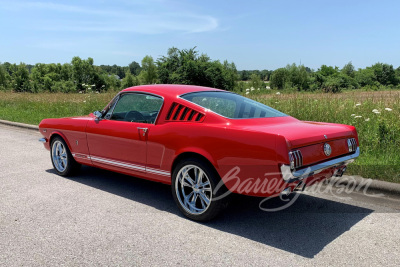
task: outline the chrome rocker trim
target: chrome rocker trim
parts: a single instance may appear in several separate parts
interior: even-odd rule
[[[47,141],[47,139],[45,138],[40,138],[38,141],[42,143],[46,143]]]
[[[353,154],[345,156],[331,160],[318,164],[303,169],[297,170],[292,172],[290,165],[282,165],[280,169],[281,169],[282,176],[285,182],[289,183],[304,179],[319,173],[324,170],[328,169],[332,167],[346,166],[350,163],[354,161],[354,159],[358,157],[360,153],[360,149],[361,148],[357,147],[356,152]]]

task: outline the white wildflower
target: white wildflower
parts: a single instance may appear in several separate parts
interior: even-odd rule
[[[266,89],[271,89],[270,86],[266,86]]]
[[[250,89],[246,89],[246,91],[250,91]]]
[[[84,100],[83,103],[86,103],[86,100]]]
[[[358,103],[354,106],[358,107],[356,106],[361,106],[361,103]]]
[[[280,102],[275,102],[277,104]]]
[[[280,95],[282,93],[278,92],[277,91],[276,95]]]
[[[368,118],[364,120],[367,122],[370,121],[370,118]]]
[[[246,95],[250,93],[251,92],[246,92]]]
[[[94,85],[90,85],[93,87],[95,87],[95,84],[92,84]]]
[[[379,112],[377,109],[373,109],[372,112],[374,113]]]
[[[357,114],[351,114],[352,118],[353,117]]]
[[[392,109],[390,108],[385,108],[386,111],[392,111]]]
[[[363,116],[356,116],[353,118],[361,118]]]

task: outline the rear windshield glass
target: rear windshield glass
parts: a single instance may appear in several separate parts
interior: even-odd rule
[[[280,117],[287,116],[287,115],[270,107],[260,103],[239,95],[233,93],[216,91],[206,91],[204,92],[197,92],[185,94],[180,97],[182,98],[208,109],[209,109],[218,114],[225,117],[235,119],[258,118]]]

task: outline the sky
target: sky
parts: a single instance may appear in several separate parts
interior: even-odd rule
[[[144,56],[149,55],[156,59],[166,54],[169,47],[188,49],[196,47],[199,52],[206,54],[213,60],[227,60],[236,64],[238,70],[266,69],[271,70],[294,63],[301,64],[316,70],[323,64],[341,67],[351,61],[356,68],[363,68],[379,62],[392,64],[396,69],[400,64],[400,1],[338,0],[334,1],[316,0],[248,0],[244,1],[194,0],[118,0],[106,1],[98,0],[40,1],[0,0],[0,62],[36,64],[34,63],[69,63],[74,55],[83,58],[93,57],[95,65],[117,65],[126,66],[133,61],[140,62]]]

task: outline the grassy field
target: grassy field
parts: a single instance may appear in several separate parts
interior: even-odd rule
[[[351,91],[338,94],[314,93],[277,93],[269,90],[266,95],[256,90],[245,95],[297,118],[303,120],[333,122],[353,125],[357,127],[360,141],[361,154],[357,161],[349,166],[348,173],[357,174],[367,178],[371,178],[400,183],[400,154],[398,150],[400,146],[400,91],[378,91],[374,92],[356,91]],[[33,124],[37,124],[44,118],[84,115],[97,110],[101,110],[111,99],[116,92],[100,94],[65,94],[59,93],[53,94],[49,93],[35,94],[0,92],[0,119]]]

